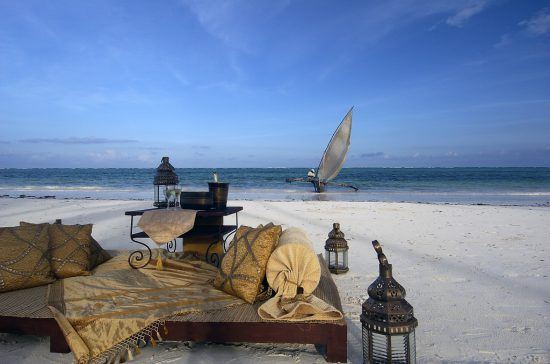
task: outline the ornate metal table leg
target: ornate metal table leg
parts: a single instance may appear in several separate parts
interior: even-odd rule
[[[152,257],[152,252],[148,245],[142,242],[138,241],[133,238],[133,216],[131,216],[130,235],[132,241],[139,244],[144,246],[147,250],[145,253],[149,255],[146,258],[143,250],[138,250],[131,252],[128,258],[128,262],[131,267],[135,269],[143,268],[151,261]]]
[[[236,230],[232,232],[228,234],[227,234],[223,240],[222,244],[223,252],[225,253],[227,252],[229,247],[227,246],[228,240],[230,241],[232,241],[228,238],[236,234]]]
[[[175,253],[177,249],[177,239],[175,239],[167,243],[166,248],[167,251],[171,253]]]
[[[238,221],[238,212],[236,212],[236,227],[235,231],[231,232],[232,233],[227,234],[223,240],[223,246],[222,244],[223,252],[226,253],[228,249],[227,243],[230,237],[235,234],[238,229],[239,226]]]
[[[216,240],[209,245],[206,251],[205,258],[206,262],[207,262],[218,267],[219,267],[220,263],[220,258],[218,253],[214,252],[210,254],[210,249],[214,246],[219,243],[219,240]]]
[[[152,252],[151,250],[146,244],[132,239],[135,242],[144,246],[147,248],[146,254],[148,254],[147,260],[146,258],[145,260],[145,255],[143,250],[137,250],[130,253],[128,260],[129,265],[133,268],[136,269],[142,268],[146,266],[150,261],[152,257]]]

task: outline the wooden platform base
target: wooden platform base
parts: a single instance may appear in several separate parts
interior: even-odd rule
[[[254,323],[222,322],[218,323],[206,322],[172,321],[166,321],[168,334],[164,340],[171,341],[186,341],[224,343],[236,342],[259,343],[281,343],[304,344],[315,344],[318,349],[328,362],[347,362],[347,354],[346,326],[330,324],[298,323],[276,323],[264,322]],[[54,353],[69,353],[70,349],[62,333],[54,319],[50,318],[29,318],[7,317],[0,317],[0,332],[7,332],[17,334],[44,336],[50,336],[50,351]]]
[[[252,305],[244,304],[223,310],[205,313],[193,313],[183,316],[176,316],[165,322],[168,332],[164,340],[224,343],[262,343],[313,344],[319,349],[328,362],[347,362],[347,327],[345,319],[333,322],[272,322],[263,320],[256,314],[260,303]],[[70,350],[60,329],[47,307],[46,292],[49,286],[41,286],[24,290],[9,292],[0,294],[0,332],[50,337],[50,352],[68,353]],[[321,256],[319,256],[322,269],[321,279],[317,288],[312,294],[331,304],[338,309],[342,310],[340,299],[336,286]]]
[[[0,332],[29,335],[42,336],[50,336],[50,352],[59,353],[69,353],[71,351],[64,337],[62,332],[54,318],[27,318],[0,316]]]
[[[255,323],[245,322],[216,322],[166,321],[168,331],[167,340],[224,343],[245,342],[249,343],[314,344],[328,362],[347,362],[347,327],[343,325],[337,325],[326,323],[289,323],[259,322]]]

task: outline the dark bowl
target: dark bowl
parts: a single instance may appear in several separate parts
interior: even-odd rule
[[[212,192],[182,192],[180,198],[181,208],[186,209],[204,210],[212,208],[213,202],[213,197]]]

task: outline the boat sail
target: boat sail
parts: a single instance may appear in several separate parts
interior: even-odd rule
[[[352,125],[353,106],[348,112],[332,136],[330,141],[322,157],[316,172],[310,171],[307,178],[288,178],[286,182],[308,182],[313,183],[316,192],[324,192],[328,184],[349,187],[358,190],[357,188],[348,184],[330,183],[340,172],[345,162],[350,144]]]

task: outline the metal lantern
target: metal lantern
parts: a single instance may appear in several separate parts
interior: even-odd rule
[[[416,363],[415,327],[419,324],[413,314],[413,308],[405,299],[406,291],[392,276],[392,267],[383,253],[380,244],[375,239],[372,243],[378,255],[379,265],[379,277],[369,286],[368,291],[369,298],[362,304],[362,313],[360,317],[362,324],[363,354],[363,363]]]
[[[154,207],[167,207],[167,199],[165,195],[165,189],[174,189],[179,182],[179,178],[175,172],[175,168],[169,163],[169,157],[162,157],[161,164],[157,167],[156,174],[154,180]]]
[[[328,234],[329,238],[326,240],[325,247],[325,256],[328,267],[331,272],[337,274],[345,273],[349,270],[348,265],[348,252],[349,248],[347,242],[344,238],[344,233],[340,229],[340,223],[333,223],[333,230]]]

